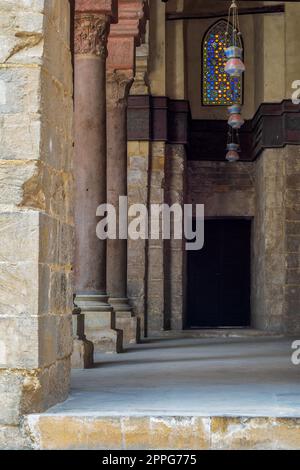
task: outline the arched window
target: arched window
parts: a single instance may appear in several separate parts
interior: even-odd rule
[[[225,71],[226,58],[224,50],[226,47],[226,38],[227,22],[224,20],[220,20],[211,26],[204,37],[202,51],[202,104],[205,106],[229,106],[234,103],[242,104],[242,91],[243,79],[237,77],[231,78]],[[233,34],[230,30],[228,34]]]

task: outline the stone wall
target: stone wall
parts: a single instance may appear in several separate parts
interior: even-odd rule
[[[162,240],[161,225],[160,226],[160,239],[138,240],[128,240],[128,294],[135,313],[141,320],[142,332],[148,335],[156,335],[165,329],[181,330],[183,322],[185,282],[185,254],[182,240]],[[150,211],[151,204],[162,204],[166,203],[170,206],[175,203],[183,204],[185,196],[186,157],[184,145],[167,145],[163,142],[128,142],[128,187],[129,205],[136,204],[145,204]],[[149,223],[149,235],[152,227]]]
[[[134,240],[128,239],[128,277],[127,292],[135,315],[140,319],[142,336],[145,332],[146,326],[146,301],[147,279],[147,248],[148,244],[147,240]],[[148,208],[149,189],[148,180],[149,174],[150,146],[150,142],[128,142],[128,202],[129,206],[133,204],[143,204]],[[131,219],[129,216],[129,224]]]
[[[285,174],[286,178],[285,195],[285,231],[286,235],[285,242],[285,290],[284,321],[283,332],[290,334],[300,334],[300,146],[291,146],[285,148]]]
[[[0,29],[1,33],[0,70],[0,228],[1,234],[0,257],[0,401],[2,405],[0,413],[0,448],[6,444],[17,447],[27,446],[17,428],[23,413],[42,411],[67,397],[69,387],[70,357],[72,346],[71,334],[73,231],[72,196],[72,76],[71,57],[69,48],[70,36],[69,2],[57,0],[0,0]]]
[[[164,255],[165,245],[160,233],[160,240],[149,239],[148,243],[147,260],[148,271],[147,272],[147,328],[150,335],[164,330],[166,325],[164,312],[165,300],[165,274]],[[165,142],[153,142],[151,145],[151,158],[149,176],[149,204],[163,204],[165,201],[165,175],[166,153],[166,146]]]
[[[283,312],[284,286],[284,185],[284,150],[266,150],[256,163],[256,214],[253,227],[252,274],[252,323],[256,328],[263,329],[280,330],[282,326]]]
[[[283,149],[265,150],[256,164],[256,216],[254,221],[253,240],[253,262],[252,297],[253,325],[257,328],[276,331],[288,334],[297,334],[300,330],[300,280],[299,276],[300,226],[299,212],[300,202],[300,185],[299,148],[290,146]]]
[[[185,314],[186,256],[185,245],[185,241],[174,239],[173,223],[171,226],[171,240],[165,240],[164,264],[165,278],[165,321],[168,329],[180,331],[183,327],[183,321]],[[186,189],[186,155],[185,146],[182,145],[168,144],[166,148],[165,190],[165,201],[170,207],[174,204],[179,204],[182,208],[185,201]],[[170,222],[173,222],[173,217]]]

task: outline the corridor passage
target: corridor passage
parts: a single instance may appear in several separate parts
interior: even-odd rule
[[[210,338],[182,338],[178,339],[153,339],[132,347],[122,354],[97,355],[98,363],[94,369],[73,371],[70,398],[65,402],[49,410],[47,414],[56,414],[71,415],[76,414],[108,416],[237,416],[300,417],[300,367],[291,363],[292,339],[270,337]]]

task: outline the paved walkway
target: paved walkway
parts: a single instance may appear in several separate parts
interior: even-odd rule
[[[73,371],[71,395],[67,401],[52,408],[46,414],[118,416],[237,416],[300,417],[300,366],[294,366],[291,361],[291,347],[292,339],[255,337],[256,338],[203,338],[157,339],[147,341],[143,344],[131,347],[126,353],[118,355],[97,355],[97,368],[81,371]]]

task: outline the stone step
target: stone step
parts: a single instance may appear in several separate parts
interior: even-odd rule
[[[214,449],[300,449],[300,417],[296,418],[261,417],[199,416],[106,416],[93,413],[89,414],[44,414],[27,415],[24,422],[25,431],[30,435],[34,449],[49,450],[150,450],[161,449],[182,450],[191,449],[195,450]]]

